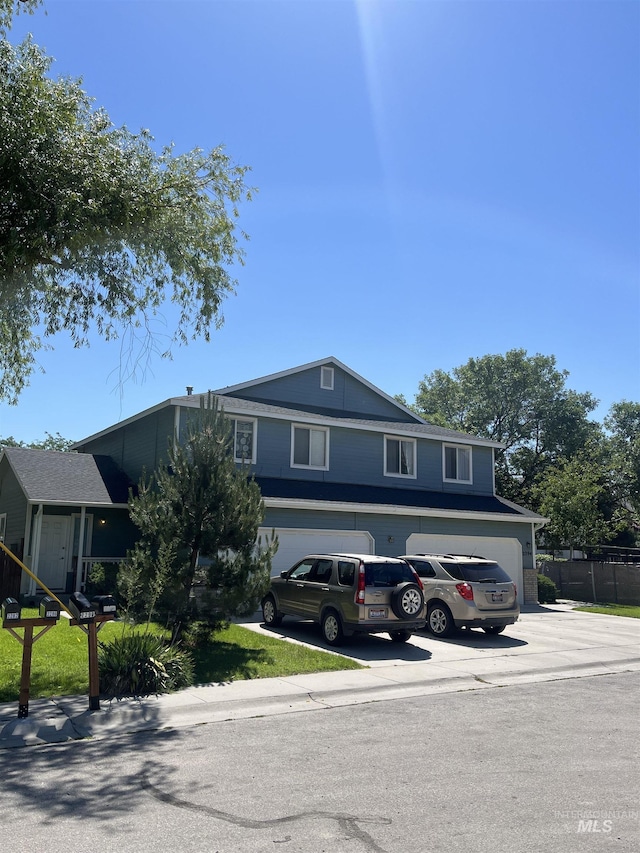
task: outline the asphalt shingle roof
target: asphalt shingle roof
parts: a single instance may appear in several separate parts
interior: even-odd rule
[[[411,508],[436,509],[469,512],[488,513],[537,518],[536,514],[494,496],[488,495],[472,495],[412,489],[402,489],[320,481],[290,480],[273,478],[255,477],[264,498],[277,498],[305,500],[333,501],[364,504],[405,506]]]
[[[103,505],[127,503],[129,487],[133,485],[124,473],[109,456],[8,447],[3,450],[28,500],[51,504]]]
[[[356,427],[382,429],[391,432],[405,432],[428,438],[441,439],[500,447],[499,442],[431,424],[396,420],[395,421],[356,417],[326,410],[295,409],[283,404],[264,402],[244,397],[226,396],[217,392],[212,392],[218,399],[219,404],[223,409],[233,411],[243,410],[256,414],[274,415],[296,420],[316,420],[324,422],[335,422],[336,427],[346,423]],[[198,406],[201,394],[172,398],[171,403],[175,405]]]

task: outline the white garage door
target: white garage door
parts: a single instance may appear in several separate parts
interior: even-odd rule
[[[367,531],[322,530],[314,529],[282,528],[275,528],[278,537],[279,547],[272,563],[272,575],[277,575],[282,571],[290,568],[297,562],[309,554],[320,553],[337,553],[342,552],[372,554],[374,547],[374,539]],[[270,528],[261,528],[258,533],[264,539],[272,534]]]
[[[427,553],[451,553],[475,555],[494,560],[500,564],[517,585],[518,599],[523,604],[524,587],[522,565],[522,550],[520,542],[514,538],[446,535],[434,534],[413,534],[407,539],[406,548],[406,554]]]

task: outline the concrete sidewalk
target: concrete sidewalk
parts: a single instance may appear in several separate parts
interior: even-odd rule
[[[17,703],[0,704],[0,749],[88,738],[104,738],[132,732],[179,728],[242,718],[316,710],[437,693],[483,689],[525,683],[635,671],[640,670],[640,620],[574,612],[569,604],[525,609],[520,620],[502,635],[491,637],[480,632],[462,632],[448,640],[438,640],[425,633],[414,636],[408,644],[395,644],[382,637],[356,638],[340,652],[367,665],[366,669],[234,682],[194,687],[172,694],[139,699],[103,700],[99,711],[89,711],[86,695],[30,701],[28,719],[17,719]],[[258,622],[245,623],[246,628],[324,649],[315,625],[285,621],[280,631],[267,630]]]

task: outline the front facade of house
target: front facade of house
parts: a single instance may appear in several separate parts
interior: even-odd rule
[[[497,559],[516,581],[521,601],[536,601],[535,531],[545,520],[494,495],[494,442],[430,425],[332,357],[214,392],[233,426],[237,464],[247,464],[260,486],[266,506],[265,533],[275,528],[280,544],[272,566],[275,574],[309,553],[335,551],[376,553],[391,556],[425,551],[471,553]],[[169,443],[182,437],[190,414],[201,405],[199,394],[173,398],[76,444],[77,454],[110,461],[129,483],[137,483],[143,471],[150,472],[166,460]],[[121,506],[112,505],[109,517],[104,507],[98,515],[113,536],[109,545],[96,539],[96,514],[92,512],[92,533],[81,552],[84,561],[121,555],[133,534]],[[34,560],[33,536],[24,532],[27,560]],[[0,458],[0,517],[4,510],[2,462]],[[76,548],[75,565],[79,565],[75,532],[67,547]],[[83,581],[77,573],[67,582]]]

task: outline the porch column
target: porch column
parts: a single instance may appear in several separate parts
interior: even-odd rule
[[[81,506],[79,530],[79,538],[77,562],[75,584],[75,588],[84,591],[83,562],[83,546],[85,534],[86,510],[86,506]]]
[[[43,514],[43,504],[39,504],[35,519],[33,530],[32,557],[30,568],[34,575],[38,575],[41,534]],[[36,589],[36,584],[35,580],[31,579],[29,590],[29,596],[35,595]]]

